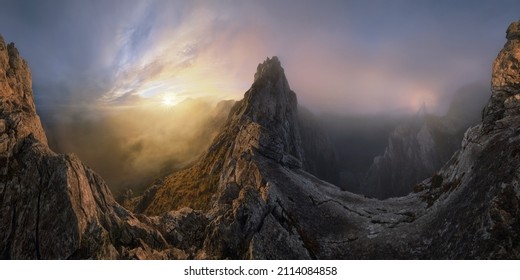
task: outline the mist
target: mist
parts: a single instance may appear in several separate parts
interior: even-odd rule
[[[212,100],[200,99],[190,99],[175,105],[159,104],[155,106],[142,106],[121,108],[117,110],[105,110],[98,108],[80,111],[63,111],[58,114],[51,112],[41,112],[50,145],[55,151],[62,153],[75,153],[90,167],[102,175],[112,190],[117,193],[123,190],[130,189],[137,193],[162,176],[185,167],[195,160],[204,153],[224,122],[234,101],[224,101],[216,103]]]

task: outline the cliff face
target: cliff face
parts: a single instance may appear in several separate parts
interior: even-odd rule
[[[466,132],[461,149],[436,175],[420,183],[411,195],[380,201],[341,191],[338,187],[320,180],[302,169],[306,160],[297,119],[297,97],[290,89],[279,61],[275,56],[259,65],[252,86],[230,112],[227,123],[204,156],[191,168],[171,175],[150,189],[141,197],[133,201],[133,208],[142,214],[133,214],[116,204],[101,179],[72,156],[56,155],[46,147],[45,143],[28,133],[24,138],[14,137],[9,139],[16,142],[3,153],[1,187],[0,250],[3,258],[208,258],[299,259],[464,258],[520,258],[520,199],[519,178],[520,116],[506,106],[518,92],[519,63],[508,52],[518,53],[518,34],[519,23],[514,23],[508,31],[508,42],[495,63],[493,77],[503,82],[493,86],[493,94],[482,124],[476,126]],[[8,121],[7,130],[17,135],[17,126]]]
[[[17,50],[12,43],[7,46],[0,37],[0,200],[0,259],[11,259],[124,258],[170,257],[181,257],[165,239],[157,228],[143,223],[134,215],[116,203],[102,179],[73,155],[57,155],[48,148],[46,138],[34,106],[30,72],[27,64],[19,55]],[[163,253],[155,254],[159,248]]]
[[[485,109],[483,119],[484,124],[492,126],[496,121],[506,117],[519,115],[520,111],[520,95],[518,95],[520,88],[520,78],[518,74],[518,66],[520,62],[520,22],[515,22],[510,25],[505,36],[508,40],[504,47],[498,55],[493,65],[491,85],[493,93],[489,102]]]

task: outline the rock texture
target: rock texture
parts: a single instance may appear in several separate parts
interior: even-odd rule
[[[34,105],[30,72],[27,63],[21,58],[13,44],[6,45],[0,37],[0,192],[0,259],[63,259],[86,258],[103,259],[126,258],[178,258],[186,257],[185,253],[171,246],[161,233],[168,231],[152,223],[147,224],[115,202],[109,190],[101,178],[72,155],[59,155],[50,150]],[[176,215],[168,212],[165,217]]]
[[[18,128],[10,119],[11,112],[3,113],[10,142],[2,170],[0,250],[3,258],[139,258],[272,259],[389,259],[520,258],[520,194],[518,165],[520,154],[520,116],[511,111],[500,115],[488,110],[484,117],[488,121],[467,130],[460,151],[434,176],[424,181],[409,196],[381,201],[342,191],[337,187],[321,180],[302,169],[306,160],[301,141],[296,95],[290,88],[278,59],[274,56],[258,66],[253,85],[231,111],[227,123],[206,154],[191,168],[169,176],[154,186],[142,197],[133,201],[134,211],[144,214],[133,214],[116,204],[101,179],[72,156],[57,155],[51,152],[41,140],[28,134],[21,139],[17,135]],[[503,67],[494,67],[494,77],[505,80],[500,88],[493,86],[493,95],[504,96],[502,102],[519,93],[514,81],[519,75],[517,62],[503,65],[510,70],[503,76]],[[516,40],[515,25],[509,29],[506,50]],[[498,97],[492,97],[493,108],[506,107],[497,103]],[[21,98],[6,94],[7,99]]]
[[[507,37],[508,41],[498,55],[493,65],[491,85],[493,93],[489,102],[485,109],[483,121],[486,125],[491,125],[503,117],[514,116],[520,114],[520,95],[518,95],[520,88],[520,78],[518,74],[518,66],[520,62],[520,22],[515,22],[510,25],[507,31]]]

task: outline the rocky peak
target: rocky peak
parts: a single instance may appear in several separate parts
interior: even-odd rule
[[[279,60],[277,56],[273,56],[272,58],[267,57],[265,61],[261,63],[257,66],[257,70],[254,76],[254,80],[255,82],[263,79],[276,79],[281,77],[284,76],[284,69],[283,69]]]
[[[497,121],[505,117],[520,116],[520,70],[518,67],[520,60],[520,21],[511,24],[508,29],[506,35],[507,41],[504,47],[500,52],[494,62],[493,67],[491,85],[492,95],[490,101],[484,111],[483,120],[486,125],[492,124]]]
[[[242,102],[242,109],[239,113],[251,118],[255,121],[259,121],[266,124],[271,124],[274,122],[281,122],[286,117],[292,118],[287,121],[292,121],[297,111],[297,101],[296,94],[290,88],[283,69],[278,58],[274,55],[271,59],[267,58],[264,62],[258,65],[257,70],[254,76],[254,81],[251,87],[246,93]]]
[[[2,37],[0,35],[0,98],[2,101],[0,104],[0,122],[1,126],[0,147],[0,153],[7,152],[18,143],[26,137],[31,135],[37,140],[42,143],[47,144],[47,140],[39,118],[36,112],[33,96],[32,85],[32,76],[27,62],[21,58],[13,42],[6,45]]]
[[[239,108],[233,118],[241,120],[236,125],[241,126],[252,121],[263,128],[260,139],[266,139],[266,145],[273,146],[273,143],[277,143],[276,153],[284,156],[289,155],[301,163],[296,164],[300,166],[303,159],[303,154],[302,150],[298,124],[298,106],[296,94],[291,90],[283,69],[279,60],[276,56],[268,58],[262,63],[258,65],[251,88],[246,92],[244,98],[239,105]]]
[[[516,22],[511,23],[507,30],[506,35],[507,33],[506,38],[509,40],[520,40],[520,21]]]

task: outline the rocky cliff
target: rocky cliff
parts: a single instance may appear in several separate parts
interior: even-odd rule
[[[107,187],[101,178],[86,166],[75,155],[59,155],[50,150],[34,105],[30,71],[28,66],[12,43],[6,46],[2,37],[0,37],[0,211],[0,259],[58,259],[91,258],[99,259],[128,258],[182,258],[187,256],[172,246],[160,232],[166,225],[155,227],[152,222],[145,224],[134,215],[116,203]],[[163,219],[173,220],[192,215],[192,210],[178,214],[172,213],[163,215]]]
[[[274,57],[259,65],[252,86],[230,112],[227,123],[206,154],[191,168],[171,175],[151,188],[133,204],[135,211],[145,214],[133,214],[116,204],[101,179],[72,156],[56,155],[47,148],[43,140],[31,135],[31,130],[12,120],[14,111],[2,108],[2,118],[7,124],[3,130],[11,143],[2,155],[3,162],[1,190],[0,249],[4,258],[172,258],[179,257],[219,259],[234,258],[273,259],[361,259],[418,258],[424,259],[483,258],[520,258],[520,208],[519,169],[520,115],[509,105],[519,93],[518,32],[519,23],[515,23],[508,29],[508,43],[495,62],[492,87],[493,95],[484,116],[484,122],[467,131],[460,151],[434,176],[424,181],[409,196],[381,201],[346,192],[304,171],[305,153],[302,149],[296,96],[290,88],[278,59]],[[2,92],[2,100],[33,99],[29,89],[23,96]],[[35,118],[34,110],[23,113],[25,118]],[[24,137],[16,131],[28,131]]]

